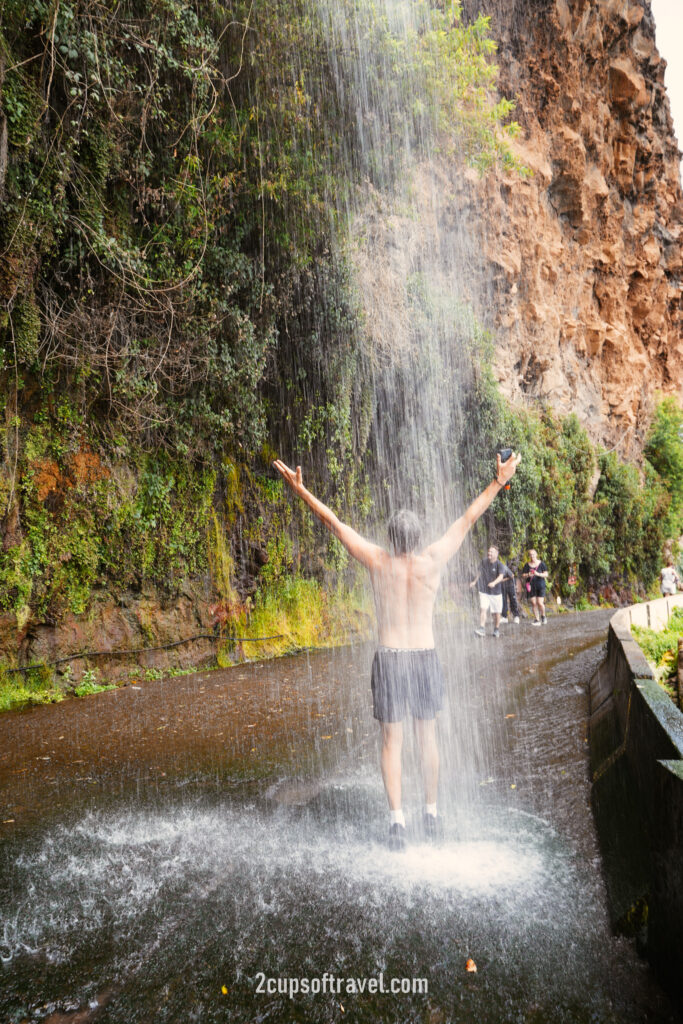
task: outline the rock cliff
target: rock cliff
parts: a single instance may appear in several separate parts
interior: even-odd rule
[[[518,97],[515,115],[522,128],[516,153],[533,173],[526,179],[490,175],[481,182],[472,173],[462,184],[461,202],[472,202],[474,215],[482,218],[486,260],[493,265],[493,287],[488,289],[488,315],[497,335],[496,372],[504,392],[513,399],[544,400],[561,412],[575,411],[596,439],[618,447],[622,457],[638,454],[657,390],[683,395],[683,334],[682,330],[683,218],[679,155],[664,82],[665,64],[655,45],[655,26],[649,0],[477,0],[463,4],[467,17],[481,8],[491,16],[492,35],[499,40],[500,89],[505,95]],[[481,272],[491,274],[483,262]]]

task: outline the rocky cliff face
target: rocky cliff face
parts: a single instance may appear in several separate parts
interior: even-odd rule
[[[481,7],[492,18],[492,33],[500,42],[501,92],[519,97],[515,115],[523,129],[516,151],[533,174],[525,180],[490,176],[481,182],[472,174],[462,183],[460,200],[482,218],[486,257],[495,270],[486,314],[497,331],[496,372],[504,392],[513,399],[543,400],[562,412],[575,411],[596,439],[618,447],[622,457],[638,453],[658,389],[683,396],[683,333],[682,329],[683,217],[679,155],[664,84],[665,66],[655,46],[655,25],[648,0],[480,0],[463,5],[469,16]]]

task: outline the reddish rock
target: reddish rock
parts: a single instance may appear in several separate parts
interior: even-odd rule
[[[52,495],[62,492],[71,485],[69,480],[63,475],[57,462],[50,459],[40,459],[32,462],[30,468],[32,475],[37,499],[42,502]]]
[[[636,71],[630,59],[626,57],[621,57],[611,62],[609,66],[609,79],[611,99],[614,104],[619,107],[642,107],[649,101],[649,93],[643,76]]]
[[[63,672],[71,664],[71,678],[76,682],[87,669],[95,669],[102,681],[111,681],[128,677],[134,668],[166,670],[172,667],[186,668],[208,664],[215,656],[215,642],[209,637],[173,646],[176,642],[201,634],[213,634],[213,619],[209,612],[209,603],[198,595],[184,593],[170,601],[162,602],[156,596],[122,595],[118,603],[107,594],[96,600],[87,616],[68,613],[55,624],[32,623],[22,649],[22,662],[42,661],[52,663],[72,655],[95,651],[105,654],[61,663],[58,671]],[[13,648],[12,656],[16,656],[16,623],[15,631],[5,630],[8,649]],[[124,657],[121,652],[145,649],[140,653]],[[0,644],[3,638],[2,623],[0,618]]]
[[[103,465],[99,455],[85,446],[72,455],[69,461],[69,473],[75,485],[83,485],[92,484],[101,479],[107,478],[111,475],[109,469]]]
[[[542,17],[536,4],[506,4],[496,0],[464,0],[465,15],[491,14],[491,32],[499,41],[500,91],[517,97],[515,116],[523,128],[514,150],[534,174],[524,182],[492,173],[484,181],[468,179],[467,187],[473,195],[466,205],[480,220],[488,258],[503,272],[508,288],[481,288],[485,302],[478,314],[496,328],[496,374],[504,392],[515,402],[522,398],[547,402],[562,414],[576,412],[595,440],[619,447],[620,456],[638,456],[658,392],[674,393],[683,399],[683,333],[680,277],[683,273],[683,208],[678,147],[673,128],[649,3],[630,0],[601,0],[597,3],[544,0]],[[490,264],[481,263],[482,285],[490,273]]]

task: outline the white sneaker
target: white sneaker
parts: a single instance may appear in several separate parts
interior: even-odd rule
[[[502,615],[499,621],[500,624],[508,624],[508,618]]]
[[[540,620],[536,619],[534,619],[532,623],[532,626],[540,626],[541,624]]]
[[[485,630],[482,628],[478,628],[474,630],[475,635],[479,637],[483,637],[487,634],[485,634]]]
[[[514,624],[518,624],[520,623],[520,619],[519,616],[515,616],[513,620]]]

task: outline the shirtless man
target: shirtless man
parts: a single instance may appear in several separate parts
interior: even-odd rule
[[[387,524],[392,553],[363,538],[305,488],[300,467],[293,471],[278,459],[273,464],[288,484],[356,560],[369,570],[378,621],[379,641],[372,668],[373,713],[382,730],[381,769],[391,815],[389,846],[394,849],[405,848],[405,821],[401,806],[401,756],[404,718],[408,712],[413,716],[425,795],[424,829],[427,837],[435,837],[439,831],[436,808],[439,757],[436,740],[435,715],[442,707],[443,685],[441,667],[436,653],[432,621],[436,596],[445,566],[460,548],[466,534],[513,476],[522,458],[514,454],[503,463],[498,455],[496,477],[441,538],[427,547],[420,550],[420,523],[412,512],[402,510],[393,514]]]

